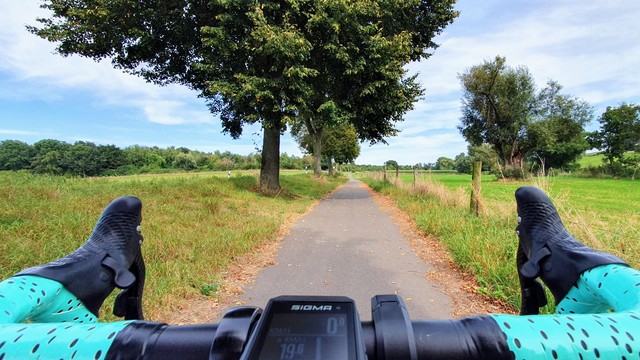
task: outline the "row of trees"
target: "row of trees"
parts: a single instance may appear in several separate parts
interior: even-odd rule
[[[192,150],[184,147],[174,148],[145,147],[136,145],[121,149],[113,145],[96,145],[90,142],[79,141],[72,144],[57,140],[45,139],[31,145],[17,140],[5,140],[0,143],[0,170],[28,170],[34,173],[57,175],[88,176],[119,175],[177,170],[226,170],[259,169],[261,164],[261,154],[240,155],[227,152],[206,153]],[[283,152],[279,160],[284,169],[302,169],[310,167],[313,162],[310,157],[290,156]]]
[[[359,140],[377,143],[397,133],[396,124],[424,92],[413,76],[407,74],[404,64],[427,58],[437,46],[432,40],[458,15],[454,8],[455,0],[429,0],[383,1],[353,0],[226,1],[176,0],[139,1],[47,0],[42,6],[52,12],[52,17],[38,19],[40,26],[29,28],[33,33],[57,44],[57,49],[61,55],[79,54],[96,60],[111,59],[113,66],[158,84],[179,83],[195,90],[206,100],[212,113],[220,115],[224,130],[234,137],[240,136],[244,124],[260,122],[263,130],[260,184],[268,190],[277,190],[279,185],[280,135],[288,129],[304,128],[311,140],[315,171],[319,173],[324,133],[336,125],[351,124]]]
[[[534,164],[544,173],[551,168],[573,168],[577,159],[588,149],[597,148],[603,150],[613,173],[616,163],[625,164],[625,152],[637,150],[640,146],[639,106],[623,104],[616,108],[608,108],[599,119],[601,126],[599,131],[587,133],[584,126],[594,119],[594,111],[591,105],[581,99],[562,93],[562,85],[550,79],[544,88],[537,91],[533,77],[525,66],[513,68],[506,65],[506,59],[499,56],[468,69],[459,76],[463,90],[461,123],[458,128],[467,141],[476,149],[484,145],[489,145],[496,155],[502,171],[506,176],[521,174],[527,162]]]

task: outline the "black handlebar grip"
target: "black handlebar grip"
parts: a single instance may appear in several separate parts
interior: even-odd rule
[[[411,322],[413,336],[411,342],[415,345],[416,359],[426,359],[467,360],[471,359],[500,360],[511,360],[515,358],[508,346],[506,337],[494,319],[489,316],[479,316],[453,320],[427,321],[415,321]],[[400,358],[394,353],[389,350],[386,354],[379,352],[376,340],[376,335],[379,325],[375,325],[371,322],[362,322],[362,328],[368,360],[395,360]],[[402,343],[406,343],[407,339],[403,339]]]
[[[511,360],[515,358],[508,346],[506,337],[494,319],[489,316],[477,316],[453,320],[431,321],[413,321],[413,328],[416,335],[415,341],[419,359],[476,360]]]
[[[216,335],[218,324],[206,324],[171,326],[161,323],[142,321],[134,321],[117,334],[104,360],[137,360],[141,359],[150,360],[177,359],[188,360],[209,359],[213,341]]]

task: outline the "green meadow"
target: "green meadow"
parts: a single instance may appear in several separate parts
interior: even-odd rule
[[[259,245],[275,238],[282,224],[291,216],[302,213],[346,179],[341,177],[318,180],[300,171],[282,172],[280,193],[269,196],[259,194],[255,171],[240,172],[214,172],[91,178],[72,178],[32,175],[25,172],[0,172],[0,270],[3,279],[26,267],[48,262],[72,252],[86,240],[105,206],[115,197],[134,194],[143,200],[143,248],[148,274],[144,303],[147,318],[161,320],[193,299],[214,295],[222,283],[224,270],[243,254],[252,253]],[[414,184],[413,173],[401,173],[397,182],[390,173],[390,182],[384,182],[380,173],[358,174],[374,189],[394,198],[400,207],[411,215],[424,233],[439,237],[459,266],[477,278],[480,292],[508,303],[516,309],[519,305],[519,291],[515,265],[516,235],[516,209],[513,193],[521,185],[534,185],[543,188],[554,202],[567,228],[581,241],[597,249],[613,253],[623,258],[636,268],[640,265],[640,185],[637,181],[562,177],[539,178],[518,182],[497,181],[493,176],[484,176],[482,186],[482,211],[479,217],[470,215],[468,210],[471,177],[467,175],[421,172]],[[112,299],[107,299],[102,311],[104,318],[110,320]]]
[[[261,195],[258,190],[255,172],[233,172],[229,179],[227,172],[133,176],[109,178],[71,178],[48,176],[37,176],[21,172],[0,172],[0,269],[2,278],[6,278],[26,267],[48,262],[72,252],[86,241],[102,211],[112,199],[125,195],[135,195],[143,201],[142,233],[144,237],[143,252],[147,266],[147,277],[144,302],[146,317],[159,321],[192,299],[204,296],[215,296],[215,290],[219,288],[223,271],[241,255],[255,251],[256,246],[274,239],[285,221],[293,215],[303,213],[313,204],[346,180],[342,177],[317,180],[302,172],[285,172],[281,178],[282,192],[269,196]],[[112,319],[111,308],[112,300],[108,299],[100,314],[106,319]]]
[[[360,175],[370,186],[384,194],[391,196],[403,210],[410,214],[424,233],[439,237],[461,269],[471,273],[477,278],[480,292],[503,301],[515,308],[519,307],[520,297],[515,262],[517,239],[514,231],[517,221],[514,193],[517,188],[524,185],[538,186],[547,192],[557,208],[564,224],[574,236],[584,243],[596,249],[612,253],[623,258],[634,267],[640,267],[640,181],[563,177],[534,178],[527,181],[498,181],[492,176],[484,176],[482,184],[482,211],[479,217],[469,214],[471,175],[427,173],[423,172],[418,175],[414,186],[414,173],[401,173],[397,182],[393,173],[385,183],[380,173],[372,173]],[[551,305],[546,311],[554,311]]]

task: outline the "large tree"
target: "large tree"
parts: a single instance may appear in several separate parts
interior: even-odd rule
[[[614,166],[614,162],[623,158],[625,152],[634,150],[638,151],[640,147],[640,105],[628,104],[623,103],[617,107],[607,107],[605,111],[598,120],[600,124],[600,129],[590,134],[589,139],[592,146],[602,150],[605,158],[612,170]]]
[[[459,129],[468,142],[476,146],[486,143],[492,145],[504,165],[512,167],[520,168],[527,152],[523,130],[532,117],[535,104],[535,85],[532,77],[527,68],[523,67],[511,68],[506,65],[506,58],[498,56],[493,60],[469,68],[464,73],[459,75],[463,88],[461,125]]]
[[[508,168],[522,168],[525,158],[530,157],[541,163],[542,168],[546,170],[550,167],[563,167],[575,161],[588,147],[585,137],[584,126],[593,118],[593,110],[587,102],[560,92],[562,88],[557,82],[550,80],[544,88],[537,92],[533,77],[525,66],[512,68],[506,65],[506,59],[501,56],[472,67],[459,76],[463,85],[462,115],[459,129],[470,144],[477,146],[488,144],[492,146],[499,158],[501,164]]]
[[[279,136],[292,124],[303,121],[311,133],[319,133],[340,114],[354,124],[360,138],[375,142],[397,133],[394,125],[411,106],[421,92],[413,78],[406,77],[402,65],[428,56],[427,50],[435,48],[432,38],[456,17],[452,0],[371,1],[367,0],[287,0],[283,1],[167,0],[145,1],[123,0],[49,0],[42,6],[53,11],[52,18],[39,19],[43,26],[30,29],[41,37],[58,43],[58,50],[62,55],[78,54],[96,59],[110,58],[115,66],[159,84],[180,83],[198,91],[208,102],[212,112],[220,115],[224,130],[235,137],[241,136],[244,123],[261,123],[264,132],[260,184],[271,191],[279,187]]]

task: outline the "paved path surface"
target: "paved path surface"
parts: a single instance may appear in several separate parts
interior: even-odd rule
[[[388,214],[382,211],[360,181],[351,180],[294,224],[289,235],[285,237],[276,259],[276,265],[265,269],[259,274],[255,283],[246,286],[240,300],[252,305],[264,306],[269,298],[280,295],[345,295],[355,300],[360,312],[361,320],[371,320],[370,300],[373,295],[398,293],[405,301],[412,319],[450,319],[450,298],[440,292],[437,287],[426,280],[425,275],[430,267],[415,255]]]

